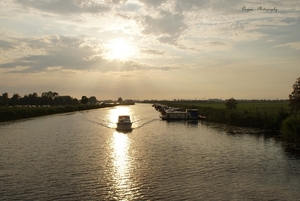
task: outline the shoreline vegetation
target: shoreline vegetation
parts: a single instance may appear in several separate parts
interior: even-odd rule
[[[226,105],[226,101],[202,101],[196,100],[152,101],[144,101],[135,101],[141,103],[160,104],[175,108],[190,109],[198,109],[199,115],[206,117],[204,121],[219,123],[234,126],[262,129],[272,136],[276,137],[280,137],[289,149],[300,150],[300,119],[299,115],[292,113],[289,107],[289,100],[251,100],[237,101],[234,109],[229,109]],[[36,117],[50,115],[54,114],[96,109],[109,107],[113,107],[119,105],[131,105],[136,104],[132,101],[127,102],[119,98],[119,100],[110,103],[98,102],[95,104],[89,104],[87,99],[86,101],[84,96],[83,99],[71,105],[55,105],[57,104],[39,106],[34,104],[30,106],[26,105],[0,106],[0,122],[10,121]]]
[[[234,126],[245,127],[250,127],[263,129],[267,131],[280,131],[281,123],[284,119],[290,115],[288,107],[288,103],[287,99],[282,101],[237,101],[238,105],[238,109],[226,109],[226,101],[213,102],[215,101],[164,101],[158,102],[159,104],[166,105],[170,107],[188,109],[198,109],[199,115],[206,117],[207,121],[226,124]]]
[[[96,109],[108,107],[112,107],[118,105],[132,105],[135,103],[131,100],[123,100],[120,96],[117,101],[109,100],[103,102],[98,100],[95,96],[88,97],[84,96],[79,100],[70,96],[61,96],[56,92],[48,91],[50,92],[43,92],[40,97],[36,92],[22,97],[16,93],[11,97],[9,97],[8,93],[3,93],[2,96],[0,94],[0,122],[3,122],[16,120],[36,117],[50,115],[55,114],[72,112],[86,110]]]
[[[23,119],[50,115],[62,113],[66,113],[85,110],[89,110],[103,108],[116,106],[118,104],[111,104],[91,105],[86,105],[80,104],[82,105],[75,105],[55,106],[51,106],[31,107],[14,107],[0,106],[0,122],[4,122]]]
[[[97,109],[103,108],[112,107],[120,105],[134,105],[134,103],[101,103],[103,104],[95,105],[82,104],[76,105],[54,106],[40,106],[38,107],[34,106],[16,107],[0,106],[0,123],[3,122],[18,120],[22,119],[31,118],[50,115],[62,113],[66,113],[78,111]]]
[[[292,113],[289,107],[289,100],[249,100],[247,101],[238,101],[235,103],[239,106],[234,109],[227,109],[225,101],[161,101],[151,102],[175,108],[190,109],[198,109],[199,115],[204,116],[206,121],[224,124],[233,126],[255,128],[264,130],[270,136],[281,138],[285,144],[287,148],[300,151],[300,119],[299,115]]]

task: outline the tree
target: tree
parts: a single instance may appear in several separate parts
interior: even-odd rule
[[[59,95],[57,92],[54,92],[50,91],[48,92],[44,92],[42,93],[42,97],[48,97],[52,99],[53,99]]]
[[[72,104],[75,105],[79,104],[79,100],[76,98],[75,97],[72,101]]]
[[[86,96],[82,96],[82,98],[80,102],[83,104],[87,104],[89,100]]]
[[[53,105],[54,103],[54,98],[58,96],[59,94],[56,92],[48,91],[50,92],[43,92],[41,96],[42,96],[42,104],[47,105]]]
[[[8,93],[6,92],[7,93],[3,93],[2,96],[4,101],[8,101],[9,99]]]
[[[0,103],[0,105],[7,105],[7,104],[9,100],[8,93],[4,93],[3,92],[2,97],[0,95],[1,98]]]
[[[227,100],[225,106],[226,104],[226,108],[231,110],[232,109],[236,109],[237,108],[237,104],[238,104],[236,100],[233,98],[231,98]]]
[[[289,96],[289,102],[290,100],[289,106],[292,112],[298,113],[300,110],[300,76],[293,85],[293,90],[291,94]]]
[[[117,101],[120,103],[124,101],[123,100],[120,96]]]
[[[95,105],[97,104],[97,100],[95,96],[92,96],[90,97],[88,102],[90,103],[88,104]]]
[[[10,105],[19,105],[19,99],[22,97],[18,95],[20,94],[16,93],[10,98]]]

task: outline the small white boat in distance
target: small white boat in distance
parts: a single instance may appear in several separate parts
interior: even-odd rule
[[[121,130],[125,131],[132,130],[132,123],[129,115],[120,115],[118,118],[117,126],[117,130]]]

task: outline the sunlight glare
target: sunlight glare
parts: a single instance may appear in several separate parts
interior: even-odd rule
[[[115,132],[114,131],[112,144],[113,150],[112,154],[115,172],[114,170],[114,179],[115,183],[114,187],[116,191],[117,196],[122,198],[122,200],[131,200],[133,199],[133,195],[131,190],[131,186],[132,184],[130,171],[131,167],[130,168],[131,159],[129,155],[129,150],[130,142],[127,135],[121,134],[117,132]]]
[[[110,60],[118,60],[123,61],[127,60],[131,57],[136,53],[136,49],[135,48],[131,42],[122,38],[115,38],[117,39],[110,40],[110,42],[106,45],[105,46],[106,49],[105,56],[107,58]]]
[[[109,114],[108,115],[108,122],[110,122],[110,124],[108,126],[111,128],[116,128],[116,124],[118,120],[118,116],[121,115],[131,115],[131,111],[132,112],[130,108],[128,107],[123,106],[119,106],[115,108],[110,110]]]

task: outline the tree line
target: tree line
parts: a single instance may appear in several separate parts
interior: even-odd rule
[[[89,98],[85,96],[82,96],[81,100],[79,100],[68,95],[64,96],[58,96],[60,95],[56,92],[48,91],[50,92],[43,92],[40,97],[36,92],[35,94],[35,92],[31,94],[25,95],[23,97],[16,93],[11,97],[9,97],[8,93],[3,93],[0,97],[0,106],[52,106],[71,105],[86,104],[90,102],[91,104],[95,104],[97,103],[97,99],[93,96]]]

